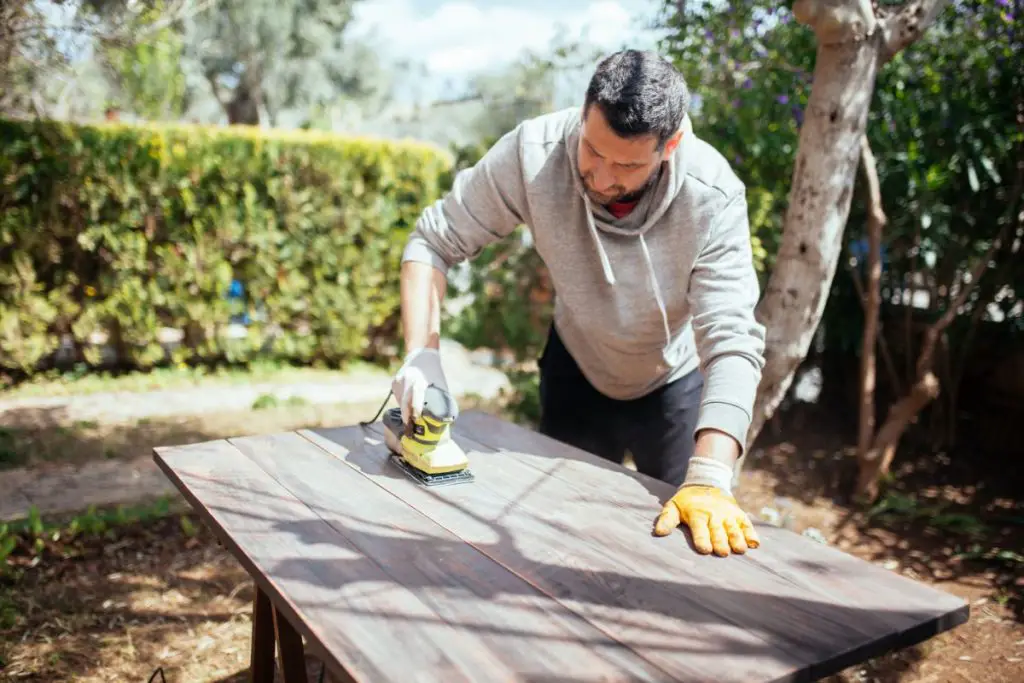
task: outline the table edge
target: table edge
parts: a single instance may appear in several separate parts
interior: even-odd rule
[[[152,456],[157,465],[189,503],[190,506],[217,537],[221,543],[244,568],[258,590],[262,590],[268,597],[275,608],[284,614],[294,629],[307,639],[312,645],[311,649],[320,654],[338,683],[358,683],[356,679],[337,658],[332,655],[301,617],[295,607],[273,581],[258,569],[257,565],[232,538],[217,520],[212,516],[189,488],[175,474],[172,466],[164,458],[162,452],[168,452],[176,449],[212,443],[223,443],[238,451],[238,449],[226,439],[219,438],[197,443],[154,447]]]

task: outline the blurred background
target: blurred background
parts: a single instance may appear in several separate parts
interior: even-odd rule
[[[0,0],[0,677],[36,675],[36,680],[140,680],[159,664],[188,680],[245,680],[250,596],[241,571],[177,498],[151,460],[152,447],[312,426],[336,426],[371,418],[386,395],[401,352],[397,270],[405,239],[420,212],[499,137],[525,118],[580,104],[593,66],[622,46],[656,49],[680,68],[691,85],[694,131],[724,154],[747,185],[755,264],[764,285],[776,262],[804,112],[813,82],[816,40],[783,3],[655,0],[330,0]],[[858,171],[842,254],[814,342],[781,408],[762,431],[746,465],[740,498],[753,517],[790,528],[971,599],[973,621],[948,637],[844,673],[842,680],[968,680],[973,665],[991,681],[1024,678],[1021,430],[1024,413],[1024,267],[1021,260],[1024,163],[1024,9],[1020,0],[948,1],[932,28],[880,70],[867,127],[886,219],[880,246],[881,278],[869,280],[868,188]],[[536,361],[545,339],[554,292],[524,228],[453,272],[444,325],[444,366],[464,408],[480,407],[532,428],[538,417]],[[867,402],[879,427],[920,384],[923,354],[941,389],[915,407],[869,500],[856,500],[865,308],[872,286],[880,299],[876,387]],[[220,656],[222,642],[238,661]]]

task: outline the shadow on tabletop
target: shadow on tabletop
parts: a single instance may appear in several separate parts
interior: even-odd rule
[[[526,626],[502,623],[497,615],[487,616],[487,606],[510,600],[535,615],[562,609],[562,598],[604,624],[596,633],[559,636],[559,641],[589,649],[616,645],[605,633],[628,632],[655,657],[685,654],[685,661],[697,671],[726,651],[748,666],[773,660],[783,667],[803,668],[812,677],[829,675],[889,649],[909,647],[936,634],[935,616],[926,610],[859,608],[849,604],[888,587],[854,588],[843,577],[884,570],[852,563],[848,557],[802,540],[762,567],[761,559],[733,558],[736,582],[752,587],[770,575],[772,585],[787,595],[724,586],[717,580],[699,584],[642,574],[653,566],[638,564],[639,575],[602,568],[604,557],[584,544],[571,544],[577,528],[556,515],[517,521],[515,510],[522,507],[531,490],[525,470],[506,469],[500,476],[516,477],[515,488],[527,488],[508,501],[489,488],[414,489],[437,505],[428,531],[405,529],[396,535],[373,518],[331,508],[325,497],[313,505],[318,521],[275,518],[273,500],[257,506],[260,514],[227,506],[220,511],[250,519],[301,540],[302,544],[320,548],[317,559],[281,560],[268,569],[275,577],[318,586],[333,595],[344,584],[397,579],[417,597],[456,588],[479,603],[470,621],[465,614],[447,615],[444,621],[477,635],[521,641],[516,647],[530,647],[531,634]],[[343,462],[331,463],[322,472],[321,485],[334,467],[351,467],[373,477],[387,490],[404,475],[386,463],[386,449],[374,428],[313,430],[317,437],[340,445]],[[467,430],[492,443],[509,442],[499,432],[510,427],[479,413],[465,413],[456,427],[464,444],[479,454],[500,455],[501,450],[469,441]],[[836,602],[823,601],[779,579],[793,566],[816,572],[841,598]],[[395,629],[437,622],[436,617],[398,601],[386,616]],[[672,488],[594,458],[590,464],[643,485],[657,505]],[[574,561],[565,563],[544,561],[551,553],[530,547],[529,541],[547,536],[546,548],[556,548],[563,538]],[[702,563],[723,561],[670,550],[683,562],[680,578],[702,571]],[[310,594],[308,608],[371,617],[348,605],[319,601]],[[965,606],[940,619],[939,631],[963,622],[968,612]],[[478,563],[491,567],[493,560],[513,571],[484,581]],[[672,628],[693,632],[667,640],[657,623],[672,619]],[[766,543],[782,543],[787,531],[761,526]],[[473,540],[470,546],[450,535],[455,523]],[[624,595],[632,596],[629,604],[643,604],[646,613],[638,615],[621,600]],[[818,562],[819,555],[798,556],[813,546],[816,553],[830,555],[831,563]],[[477,497],[475,506],[459,505],[462,496]],[[353,556],[346,548],[373,555],[373,560]],[[522,466],[550,471],[541,462]],[[520,433],[518,443],[528,442],[532,436]],[[412,567],[401,558],[420,557]],[[383,579],[381,567],[402,567],[388,572]],[[460,567],[458,576],[450,575],[450,566]],[[628,527],[636,528],[636,515],[632,515]],[[341,473],[330,486],[342,485]],[[582,589],[569,596],[569,585]],[[668,544],[688,533],[665,539]],[[531,478],[544,482],[535,470]],[[609,535],[624,531],[609,527]],[[532,447],[529,454],[544,458]],[[866,645],[877,634],[878,643]],[[814,664],[815,657],[829,663]],[[571,470],[559,475],[572,478]]]

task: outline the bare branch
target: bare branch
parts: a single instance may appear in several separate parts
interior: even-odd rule
[[[210,85],[211,93],[218,103],[223,107],[225,106],[225,101],[222,96],[220,87],[217,81],[216,73],[208,70],[204,70],[204,75]]]
[[[930,371],[938,338],[953,321],[987,268],[989,263],[1000,247],[1007,234],[1011,223],[1006,223],[983,257],[976,264],[969,274],[969,278],[966,282],[962,282],[957,296],[949,305],[943,316],[929,327],[925,334],[922,350],[917,362],[917,374],[919,378]]]
[[[863,333],[860,375],[861,393],[858,450],[861,459],[865,456],[871,444],[875,421],[874,411],[876,376],[876,351],[879,313],[881,306],[881,245],[883,228],[887,220],[883,208],[876,162],[866,135],[861,140],[861,163],[868,190],[868,226],[867,282],[864,295],[864,313],[865,317]]]
[[[878,345],[889,376],[890,385],[895,393],[900,394],[904,392],[888,343],[883,331],[883,325],[879,322],[878,339]],[[847,260],[846,269],[852,279],[857,296],[863,311],[866,306],[866,296],[864,287],[859,274],[851,262]]]
[[[919,39],[944,7],[948,0],[911,0],[881,21],[885,37],[882,58],[883,63],[888,61],[899,52]]]

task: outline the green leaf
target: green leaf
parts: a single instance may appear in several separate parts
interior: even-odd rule
[[[989,157],[982,155],[979,160],[994,182],[998,184],[1002,182],[993,162]]]
[[[979,192],[980,186],[977,174],[973,164],[968,159],[967,164],[967,172],[970,185],[973,192]]]

